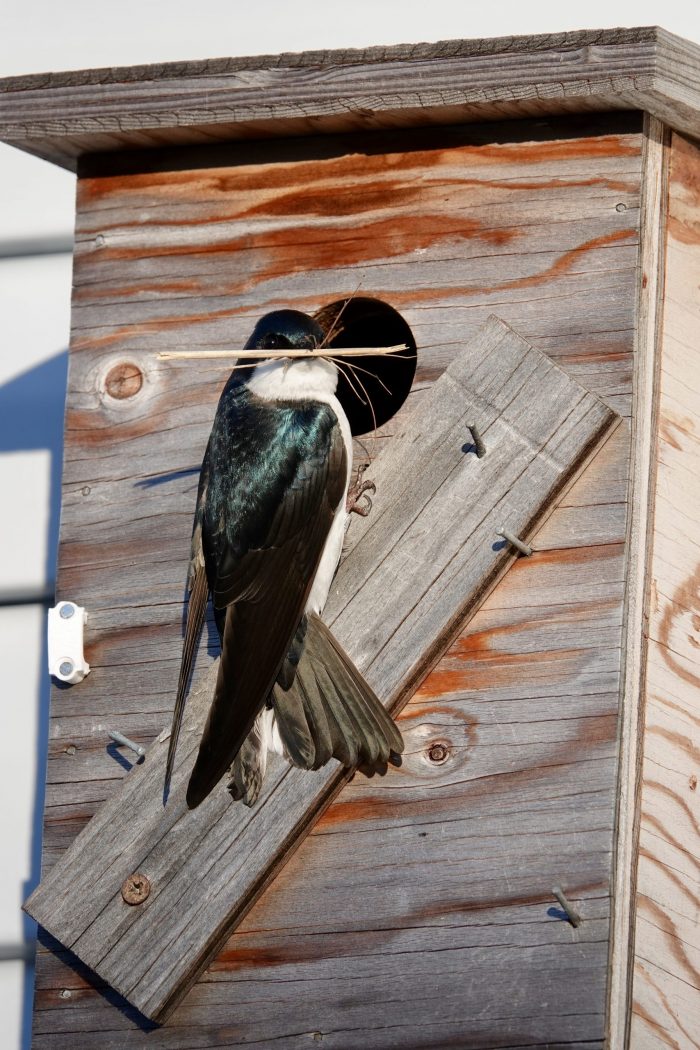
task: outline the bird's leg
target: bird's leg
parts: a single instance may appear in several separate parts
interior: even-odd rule
[[[359,465],[357,471],[354,483],[349,487],[346,500],[346,507],[347,513],[355,513],[361,516],[365,517],[369,515],[372,505],[372,501],[370,497],[367,493],[376,493],[376,485],[371,481],[363,481],[362,477],[369,464],[367,461]]]

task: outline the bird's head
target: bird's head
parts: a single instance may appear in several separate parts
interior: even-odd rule
[[[333,394],[337,388],[338,372],[336,365],[323,353],[324,330],[313,318],[299,311],[287,309],[269,313],[258,321],[244,349],[260,355],[252,371],[248,371],[247,385],[260,396],[297,399]]]
[[[280,350],[289,349],[314,351],[323,344],[324,331],[315,320],[301,311],[286,309],[268,313],[258,321],[245,347],[246,350],[260,350],[263,358],[265,350]]]

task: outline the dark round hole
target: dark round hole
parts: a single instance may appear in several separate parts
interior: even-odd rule
[[[417,362],[416,343],[409,325],[393,307],[378,299],[367,297],[354,297],[333,302],[316,313],[314,317],[326,333],[336,329],[329,341],[329,346],[338,351],[341,358],[343,347],[383,347],[406,343],[407,349],[396,354],[346,358],[341,368],[337,394],[349,420],[353,435],[361,435],[380,427],[395,415],[406,399],[413,383]],[[357,366],[354,375],[350,365]]]

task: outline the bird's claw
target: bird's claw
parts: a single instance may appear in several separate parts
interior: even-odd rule
[[[364,517],[368,516],[372,507],[372,501],[368,493],[376,494],[376,486],[374,482],[370,481],[362,481],[362,476],[369,465],[368,463],[364,463],[358,469],[355,482],[348,490],[346,501],[346,509],[347,513],[355,513]]]
[[[347,504],[347,513],[355,513],[364,517],[368,516],[372,507],[372,501],[367,492],[376,493],[376,487],[374,483],[368,481],[359,486],[357,492]]]

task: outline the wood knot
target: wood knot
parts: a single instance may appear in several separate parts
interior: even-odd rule
[[[140,873],[135,873],[127,877],[122,885],[121,890],[121,894],[124,901],[130,905],[137,905],[142,903],[147,899],[150,894],[150,881],[146,876]]]
[[[439,741],[431,743],[427,750],[428,759],[435,764],[443,764],[450,756],[450,751],[449,747],[446,743]]]
[[[115,366],[110,370],[105,379],[105,390],[112,398],[120,400],[135,396],[140,390],[143,384],[143,374],[135,364],[123,362]]]

